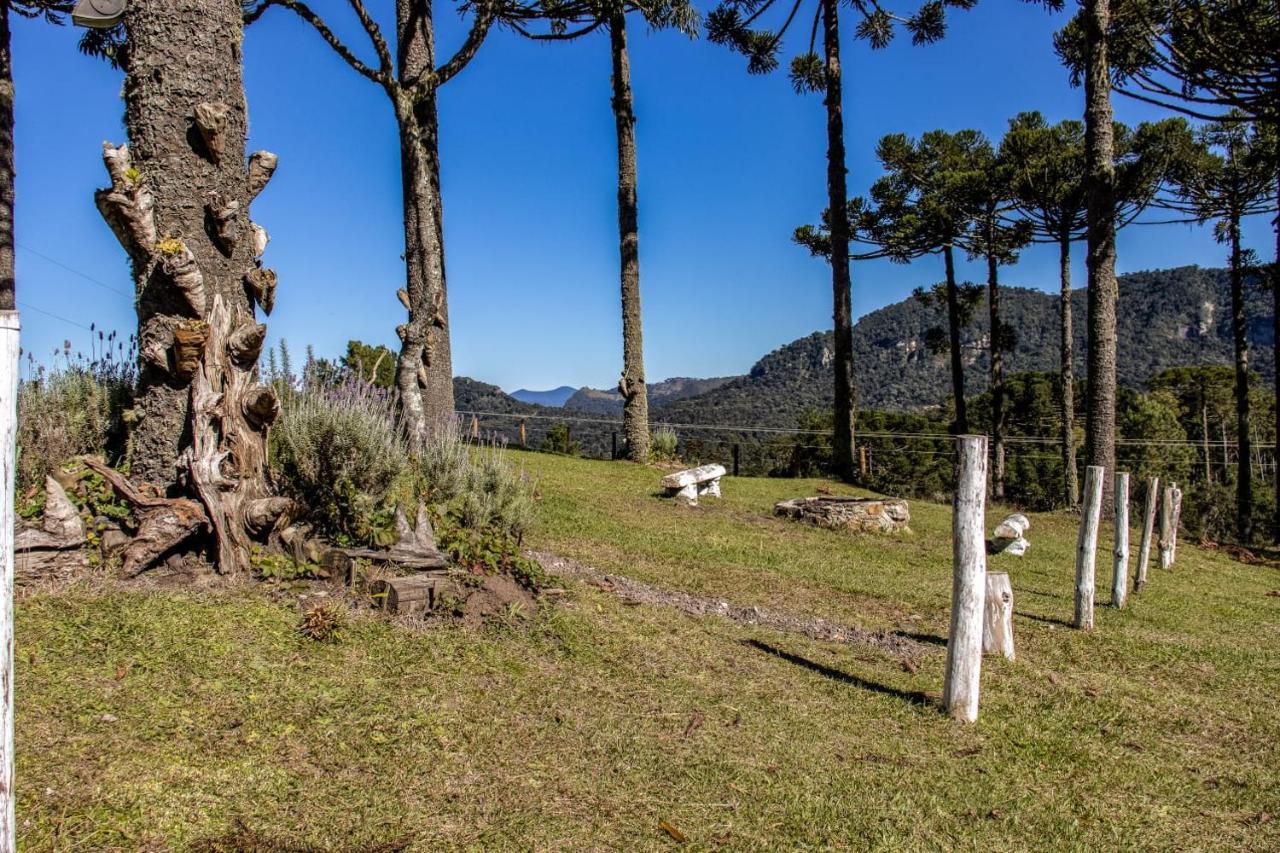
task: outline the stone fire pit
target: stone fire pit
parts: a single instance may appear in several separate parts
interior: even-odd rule
[[[907,501],[899,499],[882,499],[828,496],[814,496],[783,501],[775,504],[775,514],[816,525],[823,528],[861,532],[887,533],[907,530],[910,518]]]

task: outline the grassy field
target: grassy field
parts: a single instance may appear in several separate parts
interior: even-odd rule
[[[694,849],[1276,849],[1280,844],[1280,596],[1280,569],[1244,565],[1184,544],[1175,571],[1152,570],[1151,585],[1123,613],[1100,607],[1095,633],[1070,630],[1074,524],[1068,516],[1034,516],[1029,555],[991,561],[1014,579],[1018,661],[985,661],[981,718],[976,725],[955,724],[939,711],[950,580],[949,507],[913,501],[912,534],[865,539],[786,523],[770,516],[773,501],[814,492],[820,481],[726,479],[723,500],[688,509],[656,497],[657,472],[621,464],[522,454],[516,457],[541,484],[540,523],[529,545],[665,587],[915,635],[928,651],[911,664],[873,649],[824,643],[653,606],[629,606],[590,584],[570,583],[567,597],[525,625],[410,630],[371,619],[357,619],[337,645],[300,637],[295,603],[252,586],[211,591],[130,589],[99,583],[25,596],[18,605],[17,663],[19,823],[25,850],[198,850],[663,849],[684,840]],[[1099,585],[1109,589],[1109,559]]]

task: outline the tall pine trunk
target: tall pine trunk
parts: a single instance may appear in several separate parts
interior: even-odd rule
[[[1280,213],[1277,217],[1274,221],[1275,255],[1272,267],[1273,333],[1275,408],[1275,440],[1276,444],[1275,471],[1275,516],[1273,520],[1273,536],[1280,542]],[[1280,210],[1280,173],[1276,181],[1276,198],[1277,210]],[[1280,149],[1274,153],[1280,162]]]
[[[1240,231],[1240,215],[1233,212],[1228,223],[1230,240],[1230,277],[1233,343],[1234,349],[1234,389],[1236,409],[1236,424],[1238,455],[1237,466],[1237,533],[1242,543],[1248,543],[1252,536],[1252,469],[1248,364],[1247,321],[1244,302],[1244,275]]]
[[[1116,435],[1117,367],[1116,308],[1119,290],[1116,277],[1114,140],[1107,38],[1111,17],[1110,0],[1085,0],[1083,22],[1085,37],[1085,107],[1087,203],[1088,335],[1086,436],[1087,464],[1104,467],[1104,510],[1111,505]]]
[[[993,457],[992,474],[992,491],[994,499],[1003,500],[1005,492],[1005,478],[1004,401],[1005,395],[1001,324],[1001,316],[997,258],[993,252],[989,252],[986,257],[988,269],[988,297],[990,336],[990,371]],[[992,222],[987,222],[987,246],[993,245],[994,229]]]
[[[849,260],[849,227],[844,213],[847,203],[847,175],[842,108],[842,88],[839,51],[838,0],[822,0],[822,8],[825,61],[825,104],[827,115],[827,181],[833,297],[834,355],[834,418],[833,463],[837,476],[848,481],[853,478],[855,441],[855,407],[856,393],[853,370],[851,283]]]
[[[967,434],[969,430],[967,415],[961,333],[961,310],[958,286],[956,279],[952,245],[948,244],[943,248],[946,280],[946,300],[948,319],[950,364],[955,413],[952,430],[956,434]]]
[[[620,8],[611,17],[609,23],[612,63],[612,105],[616,127],[618,182],[618,213],[623,345],[623,367],[619,388],[624,400],[623,421],[627,457],[638,463],[648,462],[650,448],[647,391],[644,367],[638,241],[637,161],[633,104],[624,14]]]
[[[0,311],[15,310],[15,256],[14,239],[15,167],[14,126],[14,87],[12,71],[11,37],[9,15],[9,2],[0,0]]]
[[[1075,508],[1079,502],[1079,495],[1075,441],[1074,360],[1073,315],[1071,283],[1070,232],[1065,228],[1059,237],[1061,338],[1060,343],[1060,404],[1062,419],[1061,447],[1064,467],[1064,496],[1068,507]]]
[[[409,313],[408,322],[396,328],[401,344],[396,376],[406,432],[413,441],[425,440],[454,414],[454,400],[443,237],[443,219],[440,180],[438,114],[435,87],[427,86],[413,92],[389,85],[388,89],[398,126],[401,155],[405,241],[406,287],[397,294]],[[413,80],[432,71],[436,55],[430,4],[397,0],[398,74],[401,81]]]
[[[125,85],[125,117],[129,146],[104,145],[104,159],[112,186],[97,193],[98,207],[132,259],[139,324],[140,374],[131,439],[131,475],[166,494],[198,497],[214,536],[218,566],[223,572],[247,571],[249,537],[267,531],[288,502],[270,498],[266,480],[266,431],[279,410],[273,390],[256,382],[256,364],[267,328],[255,320],[255,302],[269,312],[274,299],[275,273],[260,267],[267,233],[249,220],[249,206],[274,172],[276,155],[261,151],[245,162],[247,111],[242,76],[242,10],[236,0],[130,0],[124,21],[131,54]],[[124,559],[140,570],[168,536],[170,547],[196,530],[184,528],[198,508],[189,501],[149,507],[142,532]]]

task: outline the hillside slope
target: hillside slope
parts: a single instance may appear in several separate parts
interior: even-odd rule
[[[648,385],[648,399],[651,407],[710,392],[739,377],[725,377],[702,379],[676,377]],[[564,408],[604,415],[621,415],[623,404],[621,394],[615,389],[596,389],[585,387],[580,389],[563,404]]]
[[[1232,354],[1227,271],[1186,267],[1121,276],[1119,314],[1119,382],[1136,388],[1161,369],[1188,364],[1230,364]],[[805,337],[764,356],[747,375],[704,394],[655,407],[654,419],[675,423],[701,423],[791,426],[806,409],[827,409],[832,405],[831,332]],[[855,371],[860,407],[909,411],[939,404],[949,396],[948,355],[930,352],[924,341],[929,328],[946,325],[944,308],[909,299],[862,316],[854,328]],[[1016,329],[1017,345],[1006,356],[1006,371],[1058,371],[1059,331],[1057,295],[1024,288],[1002,288],[1005,321]],[[1274,345],[1270,299],[1251,289],[1247,304],[1252,368],[1270,380]],[[966,391],[971,396],[987,388],[989,328],[985,298],[965,333]],[[1073,303],[1077,376],[1083,377],[1086,353],[1086,293],[1079,289]]]

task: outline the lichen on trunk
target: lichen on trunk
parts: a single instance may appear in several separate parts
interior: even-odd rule
[[[248,219],[249,205],[274,172],[276,156],[262,151],[245,163],[247,112],[242,75],[242,11],[237,0],[131,0],[124,19],[130,51],[125,87],[127,146],[104,145],[104,160],[112,184],[96,194],[98,207],[131,258],[136,289],[140,348],[140,376],[130,444],[130,475],[149,486],[152,498],[172,498],[190,516],[190,498],[197,498],[205,516],[201,524],[173,525],[139,534],[154,537],[146,556],[153,559],[203,527],[212,534],[217,565],[224,572],[247,571],[250,537],[267,532],[287,505],[270,494],[266,478],[266,434],[279,409],[271,388],[258,384],[256,365],[266,331],[255,319],[255,301],[269,311],[274,289],[274,274],[260,266],[267,233]]]

